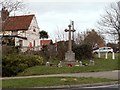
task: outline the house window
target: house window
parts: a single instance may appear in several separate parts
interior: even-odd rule
[[[36,32],[35,28],[33,31],[34,32]]]
[[[25,33],[25,31],[22,31],[22,33]]]
[[[22,47],[23,45],[23,40],[19,40],[19,46]]]
[[[32,44],[33,43],[29,42],[29,48],[32,48]]]
[[[19,33],[16,31],[12,31],[12,35],[17,35]]]
[[[35,39],[33,42],[35,48]]]

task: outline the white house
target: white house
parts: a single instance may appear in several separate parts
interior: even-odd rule
[[[9,13],[6,11],[8,10],[2,9],[1,13],[3,24],[2,29],[3,27],[3,31],[0,34],[4,36],[5,37],[12,37],[13,40],[14,38],[14,45],[16,46],[20,46],[22,51],[23,52],[24,52],[30,49],[37,50],[41,49],[40,48],[40,45],[39,32],[40,31],[38,26],[36,18],[34,14],[33,15],[29,15],[15,16],[9,16]]]

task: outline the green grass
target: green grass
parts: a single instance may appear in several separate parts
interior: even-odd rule
[[[0,80],[0,88],[2,88],[2,80]]]
[[[114,80],[99,78],[87,78],[81,77],[83,78],[73,77],[49,77],[45,78],[45,77],[43,78],[34,78],[20,79],[13,79],[3,80],[2,83],[3,84],[2,88],[23,88],[34,87],[38,87],[53,86],[66,85],[70,85],[85,84],[90,84],[97,83],[106,82],[110,82]]]
[[[86,84],[99,83],[104,82],[108,82],[113,81],[115,80],[100,78],[88,78],[80,77],[82,78],[78,77],[49,77],[45,78],[46,77],[42,78],[32,78],[26,79],[28,78],[24,79],[14,79],[2,80],[2,84],[3,86],[1,87],[6,88],[19,88],[36,87],[53,86],[69,85]],[[26,69],[25,71],[18,74],[18,76],[35,75],[39,75],[54,74],[69,73],[73,73],[88,72],[105,71],[111,70],[115,70],[120,69],[120,67],[118,69],[118,66],[120,66],[120,56],[119,58],[118,55],[117,55],[115,60],[112,60],[110,55],[108,55],[108,59],[107,60],[102,58],[100,59],[96,58],[95,60],[94,58],[95,64],[94,66],[89,66],[77,67],[73,66],[75,67],[53,67],[41,66],[37,66]],[[89,61],[84,61],[84,63],[85,63]]]
[[[119,62],[118,64],[118,59],[113,60],[111,59],[106,59],[108,60],[104,59],[96,59],[95,61],[95,65],[93,66],[89,66],[75,67],[77,66],[71,67],[59,67],[61,68],[57,67],[53,67],[41,66],[37,66],[29,68],[22,72],[18,74],[18,76],[33,75],[39,75],[54,74],[69,73],[73,73],[88,72],[92,72],[103,71],[116,70],[120,69],[118,68]]]

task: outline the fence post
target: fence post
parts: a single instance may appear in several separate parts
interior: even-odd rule
[[[112,56],[113,61],[115,58],[115,53],[113,51]]]
[[[106,51],[105,55],[105,59],[108,59],[108,53]]]
[[[101,56],[99,51],[98,54],[98,58],[102,57]]]

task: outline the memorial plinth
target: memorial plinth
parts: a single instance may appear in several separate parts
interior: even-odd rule
[[[67,51],[65,54],[65,61],[72,62],[76,61],[75,60],[75,53],[72,51]]]
[[[65,61],[63,63],[64,66],[71,66],[69,65],[74,66],[79,64],[79,63],[75,61],[75,53],[72,51],[67,51],[65,54]]]

